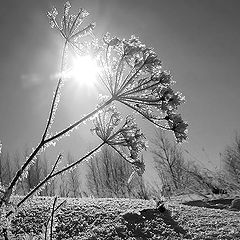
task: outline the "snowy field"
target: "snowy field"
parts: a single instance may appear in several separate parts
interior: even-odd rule
[[[123,199],[97,199],[91,198],[75,199],[67,198],[66,202],[55,215],[54,226],[54,239],[62,240],[63,239],[79,239],[83,240],[118,239],[167,239],[171,240],[178,239],[222,239],[240,239],[240,211],[234,211],[187,206],[178,202],[166,203],[166,211],[162,212],[156,210],[156,204],[153,200]],[[50,215],[53,201],[53,198],[38,197],[22,207],[12,221],[11,230],[11,239],[41,239],[40,236],[43,236],[44,224]],[[32,234],[33,238],[23,238],[28,234]],[[59,198],[58,205],[65,199]]]

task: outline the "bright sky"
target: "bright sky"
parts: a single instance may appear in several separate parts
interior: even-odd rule
[[[223,151],[226,145],[231,143],[234,136],[234,131],[240,129],[240,100],[239,96],[240,82],[238,78],[240,74],[240,30],[239,26],[240,18],[239,12],[240,4],[239,0],[147,0],[90,0],[75,0],[70,3],[75,8],[85,7],[90,13],[89,22],[97,22],[96,37],[107,32],[123,38],[129,38],[133,33],[149,46],[153,47],[163,61],[163,67],[171,71],[176,82],[175,89],[180,90],[186,97],[187,102],[181,109],[182,115],[189,123],[189,141],[182,146],[192,154],[188,157],[199,161],[208,166],[219,164],[219,153]],[[0,44],[0,139],[5,150],[10,152],[21,151],[27,146],[31,148],[35,146],[39,140],[45,124],[56,80],[54,76],[59,69],[62,41],[58,33],[50,29],[45,12],[55,5],[60,11],[65,1],[55,0],[23,0],[19,1],[10,0],[1,2],[0,15],[0,27],[1,31]],[[53,131],[58,130],[76,120],[84,113],[87,113],[96,106],[97,90],[76,88],[73,84],[66,83],[64,88]],[[71,151],[77,157],[96,143],[96,138],[89,133],[89,127],[81,126],[77,131],[57,145],[54,151]],[[144,129],[150,138],[153,131],[150,125],[145,125]]]

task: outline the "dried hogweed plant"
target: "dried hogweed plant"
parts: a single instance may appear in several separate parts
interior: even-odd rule
[[[187,128],[188,124],[182,120],[181,115],[177,113],[177,109],[180,104],[184,102],[184,98],[180,92],[174,92],[172,87],[174,82],[170,73],[162,69],[162,65],[156,53],[150,48],[141,43],[139,39],[133,36],[128,40],[121,40],[115,37],[111,39],[108,33],[103,37],[103,50],[99,60],[103,70],[100,79],[111,95],[113,99],[129,107],[160,128],[173,131],[178,142],[181,142],[187,138]]]
[[[43,188],[45,184],[58,175],[73,169],[81,162],[91,157],[99,151],[104,144],[108,145],[116,151],[128,162],[133,166],[133,172],[142,175],[144,171],[145,166],[141,156],[141,151],[146,149],[146,141],[144,135],[138,127],[133,117],[128,115],[124,122],[113,101],[118,102],[131,109],[158,127],[173,132],[176,138],[177,142],[183,142],[187,137],[187,124],[178,112],[178,106],[184,102],[184,98],[181,93],[173,91],[173,86],[174,82],[170,73],[162,69],[162,65],[161,61],[153,50],[142,43],[137,37],[133,36],[128,40],[115,37],[111,38],[110,34],[106,34],[100,42],[94,37],[93,32],[95,24],[91,23],[84,27],[82,25],[89,13],[84,9],[80,9],[76,15],[70,13],[70,2],[65,2],[62,19],[58,19],[58,12],[54,7],[52,11],[47,13],[52,28],[56,29],[60,33],[63,38],[64,42],[62,53],[59,78],[54,93],[46,125],[39,142],[30,155],[16,173],[12,180],[7,188],[2,187],[0,182],[0,209],[11,205],[11,210],[5,211],[1,211],[1,218],[13,216],[21,205],[32,196]],[[74,123],[56,133],[51,133],[50,131],[53,124],[60,99],[61,88],[64,82],[64,75],[68,52],[72,52],[76,55],[84,56],[89,54],[95,59],[99,66],[98,79],[109,93],[109,97],[103,99],[97,107]],[[58,156],[49,175],[33,189],[19,202],[14,206],[10,201],[10,197],[14,192],[17,182],[27,176],[29,167],[34,163],[36,156],[42,152],[54,142],[69,134],[72,130],[76,129],[79,125],[89,119],[93,121],[94,128],[92,130],[102,141],[99,145],[73,163],[59,170],[57,170],[62,155]],[[81,39],[89,34],[93,38],[87,42]]]

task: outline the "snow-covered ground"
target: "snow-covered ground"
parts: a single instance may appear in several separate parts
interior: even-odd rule
[[[222,239],[240,239],[240,212],[234,211],[215,209],[187,206],[175,201],[175,202],[165,204],[167,209],[164,213],[155,209],[156,204],[153,200],[125,199],[96,199],[92,198],[74,199],[68,198],[66,202],[62,207],[55,215],[54,238],[59,240],[66,239],[96,240],[101,239],[163,239],[167,239],[171,240],[176,239]],[[11,239],[23,239],[26,233],[36,236],[42,235],[44,224],[51,213],[53,198],[43,198],[39,197],[32,200],[27,204],[21,208],[17,215],[13,218],[11,228],[12,234]],[[65,199],[58,198],[58,205]]]

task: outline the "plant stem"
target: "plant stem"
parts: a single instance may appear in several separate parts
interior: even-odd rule
[[[115,100],[113,97],[107,101],[101,106],[90,113],[81,119],[55,135],[47,139],[45,139],[48,130],[52,120],[53,115],[56,102],[57,96],[59,93],[60,87],[62,80],[61,78],[60,78],[57,85],[53,100],[51,106],[51,108],[48,120],[43,134],[42,139],[38,145],[30,156],[25,162],[21,168],[17,172],[15,176],[11,182],[4,195],[0,201],[0,208],[5,200],[7,203],[12,193],[13,188],[23,173],[26,168],[34,158],[40,150],[40,149],[44,147],[44,145],[54,140],[67,133],[86,120],[108,105],[113,101]],[[63,70],[64,55],[65,53],[66,43],[65,41],[61,64],[61,70]]]
[[[52,240],[53,227],[53,223],[54,215],[55,207],[57,200],[57,196],[56,198],[55,196],[54,201],[52,208],[51,217],[50,232],[50,240]]]
[[[51,175],[51,178],[56,176],[57,175],[61,174],[62,172],[66,171],[71,168],[80,163],[85,159],[92,155],[95,152],[101,148],[105,143],[106,142],[102,142],[102,143],[98,145],[98,146],[88,153],[83,157],[75,162],[64,168]]]
[[[51,176],[57,165],[62,156],[60,153],[56,161],[55,162],[53,167],[51,171],[46,177],[45,179],[44,179],[31,191],[17,204],[17,207],[21,207],[19,206],[24,203],[30,196],[34,194],[35,190],[36,191],[48,181],[51,177]],[[14,211],[10,211],[9,213],[8,211],[7,217],[9,217],[13,212]]]
[[[40,143],[34,151],[19,170],[18,171],[15,176],[10,185],[6,191],[2,199],[2,201],[0,201],[0,208],[1,206],[3,201],[8,201],[12,192],[12,190],[18,180],[22,174],[25,169],[32,160],[37,154],[42,147],[47,143],[50,142],[55,139],[58,138],[71,130],[86,120],[91,117],[99,111],[111,103],[111,102],[115,99],[111,98],[101,106],[78,121],[62,131],[52,137],[40,142]]]
[[[99,111],[101,110],[111,103],[116,99],[112,97],[111,98],[98,108],[97,108],[93,111],[87,115],[83,117],[83,118],[71,125],[55,135],[45,140],[44,143],[45,144],[49,142],[53,141],[53,140],[58,138],[70,131],[94,115]]]
[[[17,204],[17,207],[19,207],[32,195],[41,187],[48,181],[54,177],[71,168],[80,163],[85,159],[92,155],[95,152],[101,148],[105,143],[106,142],[102,142],[102,143],[98,145],[98,146],[88,153],[83,157],[78,160],[70,165],[60,170],[55,173],[53,173],[57,164],[60,159],[60,154],[56,161],[51,171],[46,178],[41,181],[43,182],[41,182],[30,192]],[[10,211],[9,213],[8,211],[7,217],[9,217],[13,212],[14,211]]]
[[[62,81],[62,77],[61,75],[58,81],[57,85],[52,102],[50,109],[50,111],[47,123],[42,137],[42,143],[45,140],[48,130],[52,122],[53,115],[56,107],[57,107],[56,104],[57,97],[59,93],[61,87]],[[64,61],[66,50],[67,45],[67,41],[65,41],[62,53],[61,62],[60,72],[62,76],[64,65]]]
[[[0,207],[1,207],[4,201],[8,202],[10,197],[12,193],[13,188],[22,174],[25,169],[37,154],[42,147],[43,147],[43,143],[41,142],[33,152],[30,156],[25,162],[22,167],[18,170],[15,176],[11,182],[9,186],[5,192],[1,200],[0,201]]]
[[[47,220],[47,221],[45,225],[46,226],[45,233],[45,238],[43,239],[47,240],[47,229],[50,219],[51,221],[51,215]],[[59,211],[57,210],[60,209],[62,205],[66,202],[66,199],[60,203],[54,210],[54,212],[55,212]]]
[[[15,176],[6,190],[4,195],[0,201],[0,208],[2,205],[3,201],[4,201],[8,202],[10,197],[12,193],[13,188],[23,173],[26,168],[35,157],[43,146],[45,145],[45,142],[44,142],[48,129],[51,124],[54,112],[54,108],[56,107],[56,102],[57,96],[59,93],[60,87],[62,82],[62,78],[60,78],[57,85],[54,96],[51,106],[48,120],[43,134],[42,139],[38,145],[30,156],[25,162],[15,175]],[[64,59],[66,48],[67,41],[66,43],[65,41],[64,45],[61,60],[61,68],[60,66],[61,73],[62,75],[64,63]]]

